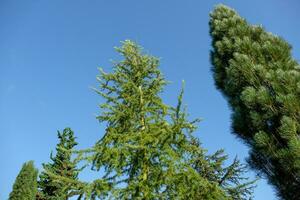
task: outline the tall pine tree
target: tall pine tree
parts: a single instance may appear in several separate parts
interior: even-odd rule
[[[115,63],[112,73],[105,73],[102,69],[99,78],[100,88],[97,92],[107,101],[101,105],[103,112],[98,118],[100,122],[106,122],[107,126],[104,136],[98,141],[92,150],[91,158],[94,170],[104,170],[104,176],[91,184],[86,198],[94,199],[98,197],[102,199],[110,198],[117,199],[224,199],[247,199],[251,194],[252,184],[243,182],[242,174],[245,168],[236,161],[228,167],[224,167],[225,156],[220,152],[210,156],[205,155],[205,151],[200,146],[198,141],[192,135],[195,129],[197,120],[191,122],[187,120],[187,115],[182,106],[182,92],[179,97],[177,107],[166,106],[159,96],[166,82],[158,68],[159,60],[155,57],[143,54],[140,47],[133,42],[127,40],[117,50],[125,59]]]
[[[72,154],[77,143],[73,132],[70,128],[65,128],[62,133],[58,131],[59,142],[56,147],[56,156],[50,156],[52,162],[50,163],[43,164],[44,171],[40,174],[39,185],[39,198],[47,200],[65,200],[73,196],[81,194],[77,192],[78,186],[77,182],[79,170],[76,165],[77,165],[77,161],[72,158]]]
[[[11,192],[9,196],[9,200],[35,200],[35,199],[37,192],[37,181],[38,171],[34,166],[33,160],[23,164],[22,168],[16,178],[15,182],[13,186],[13,191]]]
[[[209,22],[213,49],[211,54],[211,58],[213,66],[213,72],[217,88],[225,95],[233,111],[232,118],[232,124],[233,132],[247,144],[250,148],[250,153],[249,162],[253,168],[263,175],[267,177],[270,183],[274,185],[277,190],[280,197],[291,200],[299,199],[300,195],[300,89],[300,71],[298,63],[291,57],[291,46],[281,38],[266,31],[260,26],[249,25],[246,20],[240,17],[233,9],[220,5],[211,13],[210,24]]]

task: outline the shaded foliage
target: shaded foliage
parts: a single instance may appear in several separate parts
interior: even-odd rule
[[[9,196],[9,200],[35,200],[35,199],[37,192],[37,181],[38,171],[34,166],[33,160],[28,162],[23,164],[22,168],[16,178],[14,185],[13,184],[13,189]]]

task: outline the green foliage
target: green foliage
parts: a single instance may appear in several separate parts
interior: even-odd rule
[[[77,181],[78,177],[79,169],[77,169],[77,160],[72,159],[72,154],[77,143],[75,139],[73,131],[69,128],[65,128],[62,133],[58,131],[59,142],[56,147],[56,154],[53,158],[52,153],[50,157],[53,162],[49,163],[43,164],[44,171],[40,174],[39,185],[40,192],[39,193],[39,198],[49,200],[63,200],[67,199],[72,196],[80,194],[77,190],[78,185]]]
[[[188,121],[186,111],[181,107],[183,92],[179,95],[177,108],[165,105],[159,95],[163,90],[166,81],[158,68],[159,62],[157,58],[142,53],[141,47],[131,41],[126,40],[121,47],[115,49],[124,57],[124,61],[114,62],[113,73],[106,73],[101,69],[101,74],[98,78],[100,85],[100,89],[96,91],[107,101],[100,106],[104,112],[98,117],[100,122],[106,122],[107,126],[104,135],[90,151],[93,170],[103,170],[105,175],[86,187],[86,199],[111,199],[222,199],[247,199],[251,196],[252,182],[245,182],[241,175],[245,169],[236,159],[229,167],[224,167],[224,162],[227,158],[221,151],[211,156],[206,156],[204,150],[200,147],[199,143],[192,135],[196,128],[198,120]]]
[[[218,186],[222,188],[230,199],[237,200],[247,199],[251,199],[252,193],[255,186],[255,181],[248,181],[248,178],[245,178],[244,175],[247,171],[247,167],[241,163],[236,157],[234,160],[229,166],[224,166],[224,162],[229,158],[222,149],[218,151],[211,155],[206,155],[206,151],[202,149],[200,145],[198,140],[194,139],[190,143],[196,147],[193,155],[192,164],[193,168],[204,178],[211,182],[215,182]]]
[[[115,63],[112,73],[105,73],[102,69],[99,78],[100,90],[96,90],[106,101],[101,105],[102,113],[98,118],[100,122],[106,122],[107,126],[103,137],[90,149],[75,151],[74,148],[77,144],[72,130],[68,128],[64,129],[62,133],[58,132],[59,142],[56,147],[56,156],[50,156],[52,163],[43,164],[44,171],[40,175],[40,179],[38,183],[39,190],[37,194],[37,172],[30,161],[24,168],[28,165],[32,167],[30,173],[34,173],[34,182],[26,180],[33,177],[26,172],[21,172],[17,179],[20,183],[16,182],[10,199],[65,200],[71,198],[90,200],[101,199],[179,199],[210,200],[246,200],[252,197],[253,182],[243,177],[246,169],[236,158],[230,166],[224,166],[228,156],[221,150],[209,156],[200,143],[193,135],[199,120],[189,121],[186,111],[182,106],[183,89],[178,98],[178,103],[176,107],[165,105],[160,96],[166,82],[158,68],[159,60],[155,57],[144,54],[138,45],[128,40],[117,50],[125,59]],[[87,161],[85,166],[91,164],[94,171],[101,171],[100,176],[91,182],[83,182],[78,179],[78,174],[83,168],[78,169],[79,161]],[[18,190],[20,186],[24,187],[28,183],[34,190],[29,199],[22,194],[16,197],[19,193],[24,192],[23,188]]]
[[[257,26],[249,25],[246,20],[240,17],[233,9],[220,5],[211,14],[210,23],[210,33],[213,40],[212,42],[213,48],[211,55],[211,59],[213,66],[213,72],[216,85],[222,92],[228,100],[233,110],[232,121],[233,132],[240,137],[250,148],[249,164],[261,174],[267,177],[269,181],[278,190],[278,195],[284,199],[298,199],[300,196],[300,141],[299,137],[300,125],[300,77],[299,64],[291,57],[291,46],[281,38],[265,31],[261,26]]]
[[[35,199],[37,192],[37,179],[38,171],[34,166],[33,160],[23,164],[22,168],[16,178],[15,182],[13,186],[13,190],[10,194],[9,196],[9,200],[35,200]]]

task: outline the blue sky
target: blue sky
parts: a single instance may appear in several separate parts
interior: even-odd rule
[[[102,99],[89,88],[97,86],[95,77],[98,73],[97,67],[102,67],[109,72],[111,68],[110,60],[118,57],[113,48],[120,45],[120,40],[131,39],[143,46],[146,51],[161,58],[161,69],[171,83],[167,86],[163,95],[165,102],[174,105],[183,78],[186,82],[184,103],[188,106],[191,118],[199,117],[203,119],[196,134],[201,140],[205,148],[212,152],[220,148],[224,148],[232,160],[236,154],[243,161],[247,155],[247,148],[230,133],[230,111],[225,100],[215,88],[210,70],[209,55],[211,41],[208,32],[209,13],[217,3],[223,3],[234,8],[251,23],[261,24],[269,31],[281,36],[293,45],[293,55],[300,61],[300,24],[299,15],[300,3],[295,0],[209,1],[190,0],[186,1],[172,0],[154,0],[150,1],[130,0],[125,1],[117,0],[106,1],[102,0],[78,1],[57,0],[47,1],[42,0],[12,1],[0,0],[0,156],[2,160],[0,174],[0,199],[7,199],[15,178],[24,162],[33,159],[37,167],[41,169],[41,163],[49,161],[49,154],[57,142],[56,131],[68,126],[74,130],[81,148],[92,146],[103,134],[103,126],[94,118],[100,112],[98,105]],[[254,194],[256,200],[275,199],[274,191],[265,181],[260,180]],[[81,177],[85,179],[93,179],[97,174],[88,174]],[[254,177],[253,172],[248,175]]]

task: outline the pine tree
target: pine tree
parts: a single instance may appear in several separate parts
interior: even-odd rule
[[[65,200],[72,196],[78,195],[77,186],[78,185],[76,182],[78,178],[78,174],[80,170],[77,167],[77,161],[72,159],[72,154],[77,143],[75,139],[73,131],[69,128],[65,128],[62,133],[58,131],[59,142],[56,147],[56,154],[54,157],[51,152],[51,157],[52,162],[50,163],[43,164],[44,171],[40,174],[39,185],[39,198],[49,200]]]
[[[299,199],[300,195],[300,141],[299,137],[300,129],[300,72],[298,63],[291,57],[291,46],[281,38],[265,31],[261,26],[257,26],[249,25],[246,20],[240,17],[233,9],[220,5],[211,14],[210,23],[210,31],[213,49],[211,53],[211,59],[213,66],[213,73],[216,86],[224,95],[227,99],[233,111],[232,118],[232,124],[233,132],[249,146],[250,150],[250,155],[248,161],[253,169],[257,170],[259,174],[265,176],[276,189],[280,197],[284,199]]]
[[[23,164],[22,168],[16,178],[15,182],[13,186],[13,190],[10,194],[9,196],[9,200],[35,200],[35,198],[37,191],[37,179],[38,171],[34,166],[33,160]]]
[[[158,68],[159,62],[157,58],[142,53],[141,48],[133,42],[126,40],[121,47],[116,49],[125,59],[115,63],[112,73],[106,73],[102,70],[98,79],[100,83],[100,90],[96,91],[107,101],[99,106],[104,110],[98,118],[100,122],[106,122],[107,126],[104,136],[98,141],[92,150],[93,170],[104,170],[104,176],[91,184],[86,199],[105,198],[122,199],[231,199],[246,199],[251,195],[252,183],[241,183],[244,168],[236,161],[230,166],[224,169],[225,156],[220,152],[212,156],[206,156],[204,150],[200,147],[199,143],[192,135],[196,128],[196,124],[198,120],[188,121],[186,111],[181,107],[183,91],[179,96],[177,108],[165,105],[159,96],[166,82]]]

